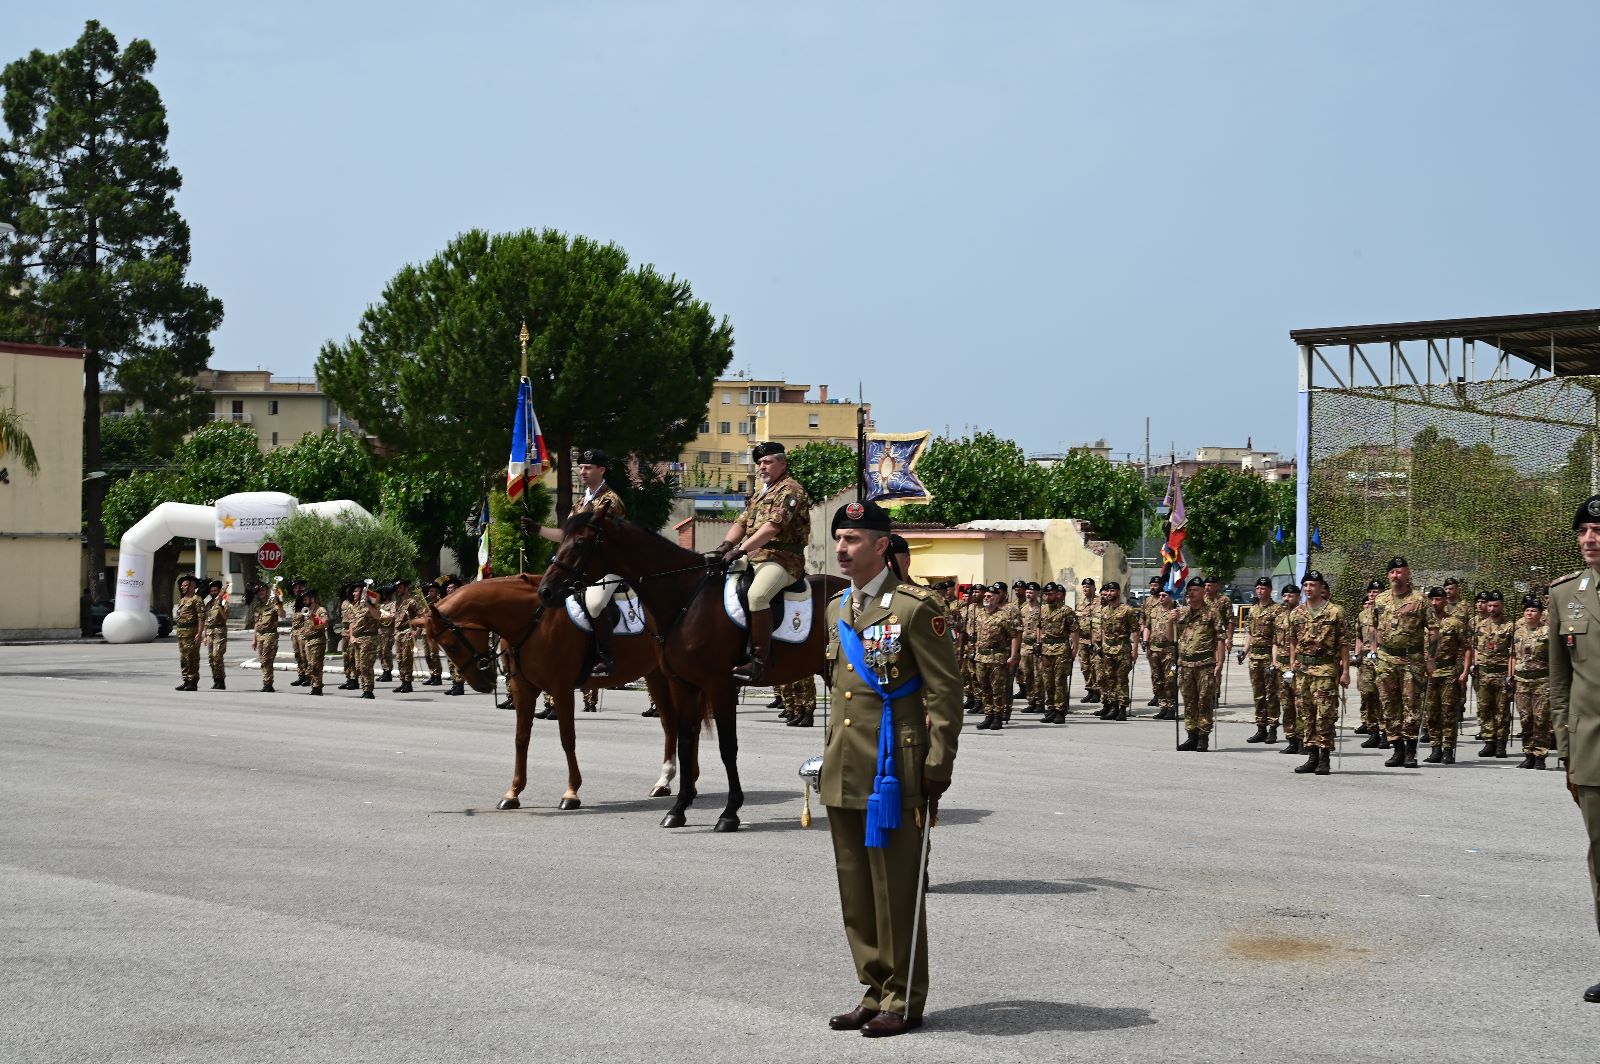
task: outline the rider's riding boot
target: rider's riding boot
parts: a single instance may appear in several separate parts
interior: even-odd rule
[[[611,610],[607,608],[591,621],[596,651],[596,660],[590,674],[592,678],[601,679],[612,677],[615,671],[615,665],[612,653],[612,638],[614,622]]]
[[[770,610],[764,608],[757,610],[753,608],[750,612],[750,658],[733,669],[734,678],[743,682],[752,684],[760,681],[767,661],[771,641],[772,617]]]

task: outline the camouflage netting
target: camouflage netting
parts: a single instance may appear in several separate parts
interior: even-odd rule
[[[1414,583],[1424,588],[1454,575],[1462,580],[1468,599],[1478,590],[1501,589],[1513,614],[1521,596],[1580,566],[1570,524],[1575,506],[1600,489],[1595,448],[1600,417],[1600,377],[1566,377],[1467,384],[1318,390],[1311,395],[1311,474],[1308,489],[1310,526],[1320,531],[1321,548],[1312,547],[1310,567],[1322,569],[1334,585],[1334,599],[1351,608],[1362,598],[1366,580],[1384,577],[1389,559],[1398,553],[1410,561]]]

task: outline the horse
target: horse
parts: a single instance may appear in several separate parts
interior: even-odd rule
[[[497,807],[503,810],[517,809],[527,780],[527,756],[534,716],[540,691],[548,692],[555,704],[561,744],[567,760],[568,786],[558,806],[562,810],[580,809],[579,789],[583,783],[575,752],[574,691],[587,678],[592,638],[572,622],[564,609],[549,609],[540,597],[540,576],[522,575],[473,581],[447,596],[410,623],[433,639],[459,668],[465,682],[481,694],[495,691],[495,657],[487,639],[490,632],[500,637],[500,656],[507,665],[508,684],[516,712],[513,779]],[[659,713],[664,736],[662,773],[649,793],[651,797],[671,796],[671,784],[677,772],[676,717],[669,687],[660,672],[653,638],[642,635],[614,637],[614,674],[596,686],[614,689],[642,676]]]
[[[698,723],[709,719],[716,723],[720,755],[728,777],[728,800],[713,829],[718,832],[737,831],[744,797],[737,768],[736,700],[739,683],[731,673],[745,651],[746,632],[729,619],[723,605],[723,571],[700,554],[684,548],[639,525],[618,518],[604,508],[568,518],[562,540],[545,573],[539,594],[548,606],[581,586],[613,573],[627,581],[643,603],[677,710],[678,755],[683,779],[678,799],[661,821],[662,828],[682,827],[698,791]],[[804,643],[772,642],[762,682],[773,685],[793,682],[823,672],[826,641],[822,619],[827,598],[838,595],[847,583],[839,577],[810,576],[813,623]]]

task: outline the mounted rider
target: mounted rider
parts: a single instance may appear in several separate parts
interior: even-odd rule
[[[584,590],[584,605],[590,620],[595,643],[596,661],[590,673],[591,678],[602,679],[611,677],[615,670],[612,646],[614,622],[610,608],[612,599],[621,583],[622,578],[609,574]],[[626,519],[626,508],[621,498],[605,481],[610,461],[605,452],[597,448],[586,448],[579,453],[577,469],[580,482],[585,489],[582,499],[573,506],[573,514],[592,513],[604,507],[610,514],[620,519]],[[562,530],[540,527],[525,516],[521,521],[525,532],[536,531],[541,537],[558,544],[562,541]]]
[[[804,551],[809,542],[811,499],[801,485],[790,476],[784,444],[767,440],[751,450],[762,482],[709,560],[724,567],[747,555],[753,573],[748,593],[750,652],[748,659],[733,669],[734,678],[749,684],[760,682],[769,655],[772,630],[771,603],[784,588],[805,576]]]

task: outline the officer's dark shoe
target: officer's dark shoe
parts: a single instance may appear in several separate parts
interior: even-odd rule
[[[652,702],[641,714],[642,717],[659,717],[659,711],[656,705]]]
[[[1424,759],[1424,763],[1433,764],[1438,764],[1443,762],[1443,748],[1442,744],[1435,743],[1432,747],[1431,751],[1428,757]]]
[[[402,681],[400,685],[394,689],[394,693],[412,693],[414,690],[412,683],[409,681]]]
[[[1256,730],[1246,741],[1247,743],[1254,744],[1266,742],[1268,733],[1264,724],[1258,724]]]
[[[1534,757],[1534,763],[1531,767],[1536,770],[1547,770],[1547,755],[1539,755]]]
[[[1516,767],[1520,769],[1528,769],[1533,766],[1534,756],[1529,752]]]
[[[315,686],[308,692],[310,695],[317,696],[323,696],[323,688],[319,686]]]
[[[1327,748],[1319,748],[1319,760],[1317,768],[1315,770],[1315,774],[1320,775],[1326,775],[1331,774],[1331,751]]]
[[[1504,739],[1500,739],[1497,743],[1497,747],[1495,755],[1498,758],[1505,758],[1509,757],[1508,748],[1508,740]]]
[[[1358,728],[1354,730],[1352,734],[1365,735],[1369,734],[1370,730],[1367,724],[1363,723]]]
[[[446,693],[451,696],[459,696],[464,695],[464,682],[454,682]]]
[[[427,680],[423,681],[423,686],[443,686],[443,681],[442,677],[436,676],[432,676]]]
[[[1416,754],[1418,743],[1418,739],[1410,739],[1404,741],[1404,748],[1405,754],[1403,766],[1412,769],[1420,767]]]
[[[861,1034],[866,1037],[891,1037],[910,1032],[921,1026],[922,1022],[921,1017],[906,1018],[895,1012],[881,1012],[861,1027]]]
[[[1442,764],[1450,765],[1456,763],[1456,754],[1454,745],[1450,745],[1445,748]]]
[[[1210,739],[1211,737],[1209,733],[1201,733],[1198,738],[1197,752],[1207,752],[1210,748]]]
[[[834,1030],[859,1030],[868,1022],[879,1015],[879,1010],[870,1009],[860,1005],[848,1012],[830,1017],[827,1025]]]
[[[1486,740],[1484,747],[1479,752],[1477,756],[1481,758],[1485,758],[1494,757],[1497,751],[1498,745],[1497,740]]]
[[[1192,751],[1197,750],[1200,736],[1197,730],[1189,730],[1185,741],[1177,746],[1177,750],[1182,751]]]
[[[1287,738],[1287,743],[1284,749],[1280,753],[1286,755],[1292,755],[1299,754],[1302,750],[1302,746],[1300,740],[1296,737],[1291,736]]]
[[[1385,767],[1402,767],[1405,762],[1405,741],[1394,742],[1391,756],[1383,763]]]
[[[808,712],[803,712],[795,715],[787,724],[788,727],[810,727],[814,726],[814,717],[812,713]]]
[[[377,682],[383,682],[385,683],[392,682],[391,670],[384,670],[381,675],[377,678]]]
[[[1592,1003],[1600,1003],[1600,983],[1597,983],[1586,990],[1583,995],[1583,1000]]]
[[[362,692],[361,698],[366,699],[375,699],[375,695],[374,691],[370,689],[367,689]]]

